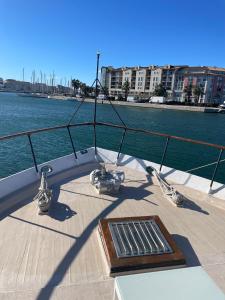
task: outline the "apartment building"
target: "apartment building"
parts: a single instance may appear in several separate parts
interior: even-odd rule
[[[213,67],[201,66],[203,67],[188,67],[179,69],[176,74],[175,79],[173,93],[174,91],[174,97],[181,101],[185,101],[185,89],[189,86],[196,87],[200,87],[204,94],[200,97],[199,102],[206,103],[219,103],[225,100],[225,68],[221,68]],[[192,94],[191,98],[193,99],[194,97]]]
[[[178,66],[167,65],[163,66],[156,66],[152,65],[147,67],[131,67],[113,68],[112,66],[108,67],[102,67],[101,72],[101,79],[102,85],[108,89],[111,96],[117,96],[123,94],[122,86],[126,80],[130,83],[130,88],[129,95],[138,96],[142,98],[148,98],[153,94],[157,85],[162,84],[167,91],[168,98],[178,101],[184,102],[187,97],[187,89],[189,86],[193,91],[195,87],[200,87],[203,93],[199,98],[198,101],[204,103],[222,102],[225,97],[225,68],[210,67],[204,66],[191,67],[186,65]],[[189,99],[192,101],[196,98],[193,92]]]

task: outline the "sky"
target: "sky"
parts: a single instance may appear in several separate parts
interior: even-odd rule
[[[41,71],[48,77],[54,72],[58,81],[72,78],[76,78],[88,84],[92,83],[95,77],[96,52],[101,51],[100,64],[106,66],[110,65],[115,67],[128,66],[141,66],[170,64],[175,65],[205,65],[225,67],[225,0],[191,0],[187,1],[181,0],[112,0],[81,0],[0,0],[0,77],[22,80],[22,69],[25,69],[25,80],[30,81],[32,70],[36,70],[37,78]]]

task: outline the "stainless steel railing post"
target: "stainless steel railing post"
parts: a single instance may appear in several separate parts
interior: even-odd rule
[[[32,142],[31,137],[30,133],[29,135],[28,133],[27,135],[29,142],[31,150],[33,160],[36,172],[38,173],[38,169],[35,155]]]
[[[164,163],[165,156],[167,151],[168,145],[170,139],[171,138],[167,137],[166,142],[163,153],[160,165],[159,171],[161,172],[163,163]]]
[[[67,128],[71,143],[73,151],[75,158],[76,160],[77,158],[77,156],[75,148],[72,137],[69,126],[68,124]]]
[[[211,189],[217,172],[217,168],[218,169],[222,154],[223,154],[223,149],[220,149],[220,150],[217,162],[214,170],[213,173],[210,185],[210,189]]]

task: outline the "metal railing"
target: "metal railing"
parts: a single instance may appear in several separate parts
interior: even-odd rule
[[[77,158],[77,157],[74,143],[72,137],[70,129],[71,127],[88,126],[93,125],[93,123],[91,122],[85,122],[83,123],[71,124],[63,125],[52,127],[37,129],[35,130],[22,132],[9,135],[2,136],[0,137],[0,141],[3,141],[19,137],[26,136],[27,136],[29,143],[31,151],[33,161],[36,172],[38,172],[37,162],[35,153],[34,148],[31,137],[34,133],[35,134],[43,132],[56,130],[61,129],[67,129],[73,151],[76,160]]]
[[[164,138],[166,140],[161,159],[160,166],[159,170],[161,171],[165,160],[169,143],[172,140],[176,140],[188,143],[196,144],[205,146],[219,150],[218,158],[215,163],[215,167],[213,171],[210,184],[211,189],[218,169],[219,164],[220,164],[223,152],[225,150],[225,146],[209,143],[203,141],[186,138],[167,134],[148,130],[144,129],[140,129],[128,127],[123,123],[122,125],[117,125],[112,123],[98,122],[92,122],[88,122],[73,124],[62,125],[58,126],[38,129],[35,130],[16,133],[9,135],[1,136],[0,141],[3,141],[23,136],[27,136],[29,143],[33,160],[34,166],[37,173],[38,171],[37,161],[36,159],[35,150],[32,141],[32,135],[37,133],[56,130],[61,129],[67,129],[70,141],[73,151],[75,159],[77,159],[76,151],[75,147],[71,133],[70,128],[76,127],[87,126],[93,126],[94,132],[94,147],[97,154],[96,133],[96,127],[99,126],[109,127],[123,130],[123,132],[118,151],[117,160],[121,153],[125,138],[126,132],[130,132],[143,133],[141,134],[156,136]]]

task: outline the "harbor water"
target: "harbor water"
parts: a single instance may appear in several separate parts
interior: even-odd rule
[[[212,114],[159,109],[119,106],[115,106],[128,127],[147,129],[154,131],[195,139],[217,144],[225,145],[225,115],[213,113]],[[0,93],[0,136],[18,132],[60,125],[64,125],[68,122],[79,102],[74,100],[71,101],[23,97],[13,93]],[[170,140],[164,164],[177,169],[185,171],[217,161],[219,150],[205,146]],[[33,162],[28,139],[25,135],[11,140],[0,141],[0,177],[2,178],[33,166]],[[71,153],[72,149],[67,129],[59,129],[54,131],[38,133],[31,136],[38,164]],[[128,132],[125,137],[122,152],[155,162],[160,163],[166,139],[160,137]],[[97,127],[97,146],[118,151],[123,130],[119,129],[106,127]],[[72,135],[76,151],[93,146],[93,127],[71,128]],[[122,124],[110,105],[99,104],[97,108],[97,120],[117,124]],[[93,120],[93,110],[94,104],[84,102],[72,123],[88,122]],[[211,179],[215,164],[195,171],[191,173]],[[225,184],[225,161],[220,164],[215,180]],[[224,154],[221,160],[225,159]]]

